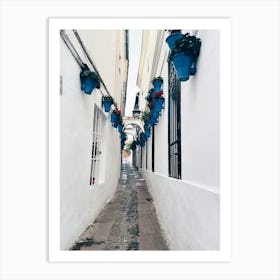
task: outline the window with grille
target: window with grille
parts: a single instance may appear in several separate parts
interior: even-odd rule
[[[168,99],[169,100],[168,105],[168,150],[169,176],[176,178],[181,179],[181,107],[180,109],[181,87],[180,82],[177,77],[176,71],[174,67],[170,61],[168,67],[168,86],[169,90]]]
[[[90,181],[90,185],[96,185],[101,182],[100,181],[100,175],[99,177],[100,171],[100,165],[102,151],[101,153],[102,136],[103,118],[102,112],[96,105],[94,109],[93,128],[92,148],[91,157],[91,162]]]

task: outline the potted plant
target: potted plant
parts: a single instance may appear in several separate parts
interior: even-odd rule
[[[162,91],[155,92],[155,98],[159,98],[158,97],[163,95],[163,91],[161,90]]]
[[[133,141],[130,145],[130,149],[133,150],[137,149],[136,148],[137,142],[138,141],[134,140]]]
[[[147,108],[142,112],[141,116],[141,120],[145,123],[146,123],[148,119],[149,119],[151,114],[149,109]]]
[[[123,125],[124,124],[120,123],[118,125],[118,131],[120,134],[123,130]]]
[[[145,123],[144,126],[144,131],[147,138],[149,138],[151,133],[150,129],[147,123]]]
[[[109,112],[112,104],[114,104],[114,100],[112,96],[108,95],[104,96],[103,94],[102,99],[102,103],[104,107],[105,111],[105,112]]]
[[[80,73],[81,89],[87,94],[91,94],[94,88],[100,89],[100,80],[97,74],[96,73],[89,70],[82,70]]]
[[[145,97],[145,98],[147,101],[148,102],[152,102],[153,100],[153,98],[150,94]]]
[[[121,111],[117,108],[113,110],[111,114],[111,121],[114,127],[117,127],[119,123],[121,115]]]
[[[157,77],[155,77],[152,81],[153,87],[154,85],[154,90],[155,92],[160,91],[163,83],[163,78],[159,76]]]
[[[154,99],[154,104],[155,104],[153,109],[154,109],[155,112],[160,112],[163,106],[164,100],[165,100],[163,96],[159,95],[161,96],[158,96],[158,97]]]
[[[147,106],[150,108],[154,107],[155,105],[154,101],[150,101],[152,102],[149,102]]]
[[[171,50],[172,50],[177,39],[181,39],[179,38],[183,37],[183,34],[179,32],[175,32],[177,33],[173,33],[169,35],[166,39],[166,42]]]
[[[195,74],[196,70],[196,69],[191,70],[191,67],[193,63],[197,58],[199,56],[201,44],[200,38],[195,37],[197,36],[192,36],[188,33],[184,34],[181,38],[177,39],[173,47],[169,56],[169,58],[172,62],[176,70],[178,77],[179,81],[186,81],[189,79],[189,75],[191,74]]]
[[[141,132],[140,135],[140,142],[146,142],[147,138],[145,134],[146,133]]]

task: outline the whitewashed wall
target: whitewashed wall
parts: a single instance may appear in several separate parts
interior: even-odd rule
[[[182,180],[168,177],[168,70],[167,57],[169,50],[165,40],[167,33],[156,34],[152,31],[146,34],[144,46],[150,50],[141,49],[145,54],[140,61],[138,80],[138,85],[145,93],[142,97],[141,105],[145,104],[143,99],[147,93],[147,88],[151,87],[149,83],[151,77],[162,75],[164,82],[165,108],[158,124],[155,129],[155,172],[151,172],[151,155],[148,156],[148,172],[145,163],[145,150],[143,154],[143,168],[140,172],[147,181],[148,187],[154,199],[155,207],[163,230],[171,250],[219,250],[220,231],[219,214],[219,133],[219,31],[206,31],[198,31],[197,35],[202,41],[201,53],[198,62],[196,76],[190,76],[190,80],[181,83],[181,131],[182,165]],[[161,50],[157,60],[153,63],[151,57],[155,49]],[[151,136],[148,145],[151,154]],[[153,73],[147,69],[153,69]]]
[[[61,184],[60,199],[61,205],[60,209],[61,249],[66,250],[70,248],[79,236],[94,219],[105,204],[112,197],[117,185],[119,179],[121,158],[119,133],[111,125],[108,113],[104,113],[103,122],[103,129],[104,133],[102,151],[101,179],[102,183],[91,188],[89,184],[90,176],[93,123],[93,115],[95,106],[101,106],[101,94],[96,88],[91,95],[84,94],[80,89],[80,82],[79,78],[80,68],[61,39],[61,74],[63,81],[63,92],[61,98],[61,116],[60,120],[61,128]],[[113,78],[102,70],[104,82],[107,83],[109,88],[114,91],[116,97],[118,93],[114,84],[115,73],[112,71]],[[114,50],[109,44],[107,47],[108,52],[112,52],[111,58],[115,58]],[[114,67],[115,59],[111,59],[111,61],[106,61],[107,69],[110,64]],[[98,58],[101,54],[96,51],[95,54]]]

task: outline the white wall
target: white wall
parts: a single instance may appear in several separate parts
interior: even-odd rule
[[[110,119],[107,119],[109,113],[104,113],[103,130],[104,131],[101,168],[103,171],[103,183],[93,187],[89,187],[91,161],[91,157],[93,121],[94,108],[101,105],[101,95],[99,91],[95,89],[91,95],[84,94],[80,89],[80,82],[79,77],[80,69],[62,40],[61,43],[61,75],[63,79],[63,93],[61,97],[61,137],[60,141],[61,145],[61,189],[60,193],[61,197],[60,217],[61,225],[61,249],[67,250],[71,247],[77,238],[94,219],[104,205],[112,196],[117,185],[120,173],[120,141],[118,132],[110,125]]]
[[[181,104],[182,108],[181,112],[182,126],[182,158],[184,162],[182,170],[182,177],[183,179],[214,188],[219,188],[219,143],[219,117],[220,113],[219,106],[219,86],[220,82],[219,75],[219,31],[211,30],[206,31],[198,31],[197,35],[202,41],[201,51],[197,66],[197,75],[191,76],[189,81],[181,83]]]
[[[160,224],[171,250],[215,250],[219,249],[219,194],[203,189],[199,186],[192,185],[180,180],[168,177],[149,171],[141,170],[141,174],[146,180],[150,192],[153,198]]]
[[[165,99],[165,108],[162,112],[159,123],[155,128],[155,172],[151,172],[151,136],[146,144],[149,148],[148,165],[148,171],[145,170],[145,161],[141,173],[146,180],[150,191],[154,199],[155,206],[163,231],[172,250],[214,250],[219,249],[220,228],[219,221],[219,112],[219,31],[204,31],[198,31],[197,36],[201,38],[202,45],[197,67],[197,74],[193,76],[186,82],[181,82],[181,120],[182,180],[168,177],[168,67],[167,58],[169,50],[165,40],[168,34],[161,31],[157,34],[152,31],[145,35],[145,46],[148,50],[144,49],[140,67],[141,72],[138,77],[138,85],[144,92],[140,105],[145,106],[144,98],[147,93],[147,89],[151,87],[150,77],[161,76],[165,79],[163,88]],[[152,57],[157,49],[160,49],[157,60],[153,63]]]

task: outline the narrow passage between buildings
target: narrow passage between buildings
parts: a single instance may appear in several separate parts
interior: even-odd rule
[[[74,250],[168,250],[168,248],[162,234],[153,203],[153,199],[148,191],[145,180],[141,176],[135,167],[129,163],[122,163],[121,177],[117,189],[111,201],[106,204],[104,208],[93,222],[87,228],[81,235],[79,239],[71,249]]]

